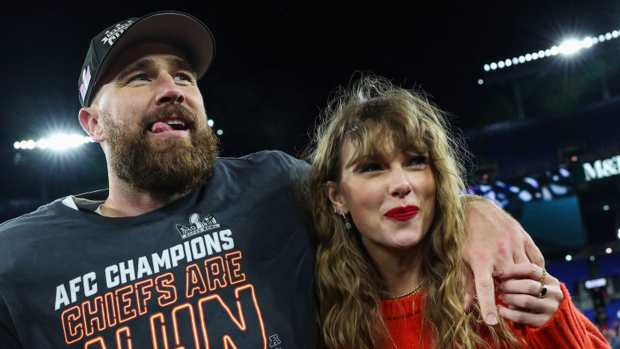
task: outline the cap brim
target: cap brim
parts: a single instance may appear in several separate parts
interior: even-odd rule
[[[129,27],[125,33],[121,36],[108,53],[100,70],[101,74],[105,71],[114,63],[116,56],[134,44],[141,42],[159,42],[169,44],[179,49],[185,53],[190,63],[194,68],[198,78],[202,77],[210,66],[215,55],[215,45],[214,38],[210,30],[200,20],[186,13],[171,11],[162,11],[149,14],[141,18]]]

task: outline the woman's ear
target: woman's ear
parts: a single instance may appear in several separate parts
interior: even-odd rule
[[[348,208],[345,201],[344,197],[341,192],[337,183],[332,181],[328,181],[326,189],[327,191],[327,195],[331,203],[335,213],[339,215],[344,215],[348,213]]]

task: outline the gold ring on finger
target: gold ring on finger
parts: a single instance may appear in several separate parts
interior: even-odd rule
[[[542,287],[543,285],[544,287],[545,281],[545,280],[547,273],[545,269],[543,267],[541,275],[539,279],[539,281]]]

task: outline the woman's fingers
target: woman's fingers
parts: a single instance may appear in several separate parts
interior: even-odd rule
[[[550,319],[557,310],[564,296],[561,289],[559,280],[549,274],[540,267],[531,263],[520,263],[508,267],[501,272],[503,273],[497,277],[501,280],[498,285],[498,289],[499,297],[505,305],[500,305],[499,312],[501,316],[514,322],[535,326],[540,326]]]
[[[546,314],[539,314],[523,311],[519,309],[510,309],[506,307],[500,305],[498,308],[501,316],[516,323],[519,323],[533,326],[538,327],[542,326],[550,317]]]
[[[501,300],[508,305],[511,305],[517,309],[531,313],[552,315],[557,310],[559,306],[558,300],[544,297],[542,298],[526,294],[504,294],[500,296]]]
[[[535,264],[529,263],[521,263],[508,266],[502,271],[501,275],[496,275],[501,279],[529,279],[537,281],[540,283],[541,279],[543,276],[543,269]],[[559,285],[559,281],[554,277],[548,273],[544,272],[544,277],[542,281],[546,285]]]
[[[558,284],[547,284],[541,285],[540,281],[528,279],[512,279],[510,280],[506,280],[498,284],[499,293],[508,294],[522,294],[540,297],[543,285],[547,290],[543,298],[548,298],[560,300],[564,297]]]

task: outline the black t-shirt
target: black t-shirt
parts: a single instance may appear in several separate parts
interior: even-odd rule
[[[25,215],[0,225],[0,348],[87,348],[91,349],[166,348],[314,348],[315,323],[312,284],[314,259],[304,213],[297,202],[294,186],[309,165],[282,152],[258,152],[242,158],[221,158],[216,161],[213,174],[204,187],[164,207],[136,217],[110,218],[69,207],[60,199]],[[82,197],[96,200],[106,199],[107,191],[86,194]]]

